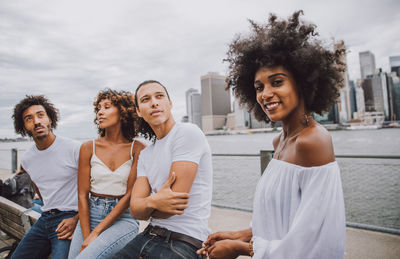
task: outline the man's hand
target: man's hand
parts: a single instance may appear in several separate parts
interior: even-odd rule
[[[83,250],[92,242],[97,238],[99,234],[97,233],[98,232],[92,231],[83,242],[81,246],[80,253]]]
[[[239,240],[235,240],[225,239],[226,240],[222,240],[214,242],[211,246],[202,248],[203,251],[197,253],[207,255],[211,259],[221,259],[225,258],[227,259],[234,258],[238,257],[241,253],[242,247],[246,247],[246,243]]]
[[[208,236],[207,240],[203,242],[203,247],[197,251],[197,254],[210,255],[210,253],[216,258],[224,258],[219,256],[223,254],[225,250],[228,246],[233,245],[240,246],[240,249],[245,249],[252,236],[252,232],[250,228],[245,230],[235,231],[223,231],[214,233]],[[235,253],[239,253],[238,252],[239,247],[236,247]],[[228,242],[229,241],[239,241],[237,242]],[[211,251],[215,251],[212,254]],[[221,242],[225,240],[226,242]]]
[[[208,237],[206,241],[204,241],[204,243],[206,246],[210,246],[217,241],[226,239],[235,240],[240,238],[240,234],[239,236],[238,233],[233,231],[220,231],[222,232],[217,232],[210,235]]]
[[[172,172],[167,180],[159,191],[153,195],[149,196],[149,207],[159,211],[175,215],[180,215],[184,213],[184,209],[188,208],[189,195],[188,193],[174,192],[171,189],[172,184],[175,182],[175,174],[176,173]]]
[[[78,218],[76,217],[72,217],[70,218],[69,218],[62,220],[55,231],[56,232],[57,232],[58,239],[67,239],[71,240],[76,226],[77,224]]]
[[[226,240],[233,240],[238,239],[238,235],[236,235],[236,232],[230,231],[220,231],[222,232],[217,232],[212,234],[208,236],[207,240],[203,242],[203,247],[196,252],[199,254],[207,255],[208,251],[212,245],[213,246],[217,241]]]

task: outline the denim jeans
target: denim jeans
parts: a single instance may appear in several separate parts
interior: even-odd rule
[[[138,235],[113,257],[111,257],[115,259],[126,258],[137,259],[135,258],[152,259],[160,258],[177,259],[197,259],[206,258],[202,255],[196,254],[197,248],[185,242],[177,240],[164,238],[157,236],[152,235],[148,233],[141,233]]]
[[[33,202],[33,204],[31,208],[32,210],[37,212],[41,214],[42,214],[43,210],[42,212],[41,207],[43,206],[43,202],[39,199],[34,199]]]
[[[80,251],[83,240],[81,227],[79,221],[75,230],[69,253],[69,259],[80,258],[109,258],[121,249],[136,236],[139,230],[139,223],[130,216],[128,208],[114,223],[105,230],[81,252]],[[115,198],[103,198],[91,196],[89,200],[90,214],[90,228],[92,230],[107,216],[115,206],[119,200]]]
[[[53,214],[45,211],[20,242],[12,255],[11,259],[21,259],[30,258],[34,259],[45,258],[51,253],[53,258],[57,259],[68,258],[68,253],[71,241],[63,239],[63,240],[58,239],[57,234],[55,230],[59,224],[63,219],[70,218],[76,215],[76,211],[66,211]]]

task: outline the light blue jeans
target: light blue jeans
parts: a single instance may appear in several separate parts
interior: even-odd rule
[[[79,221],[75,230],[71,244],[68,259],[81,258],[110,258],[121,249],[136,236],[139,230],[139,223],[129,215],[129,208],[127,211],[108,228],[101,233],[93,242],[80,253],[81,246],[83,239],[80,223]],[[115,206],[119,200],[114,198],[103,198],[91,196],[89,200],[90,214],[90,226],[92,230],[106,217]]]

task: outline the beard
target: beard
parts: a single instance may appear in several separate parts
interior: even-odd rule
[[[35,139],[37,140],[41,140],[45,138],[49,135],[49,133],[51,130],[51,126],[50,124],[46,126],[47,130],[47,133],[43,134],[44,135],[34,136],[34,135],[32,131],[28,131],[26,132],[30,138],[31,136],[35,141]],[[35,130],[37,127],[35,127],[34,129]],[[41,126],[43,125],[39,125],[38,127],[40,126]]]

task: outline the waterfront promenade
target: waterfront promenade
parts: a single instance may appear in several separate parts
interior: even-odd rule
[[[400,258],[400,236],[365,230],[351,228],[347,228],[346,247],[346,259],[356,259],[360,258],[371,259],[383,259]],[[251,218],[251,213],[239,210],[215,207],[213,205],[209,222],[209,227],[213,232],[227,230],[238,230],[248,228]],[[0,170],[0,179],[5,180],[13,175],[7,170]],[[11,244],[12,240],[0,240],[0,247],[6,246],[6,243]],[[140,229],[143,230],[147,224],[147,222],[141,220]],[[243,256],[242,258],[247,258]]]

